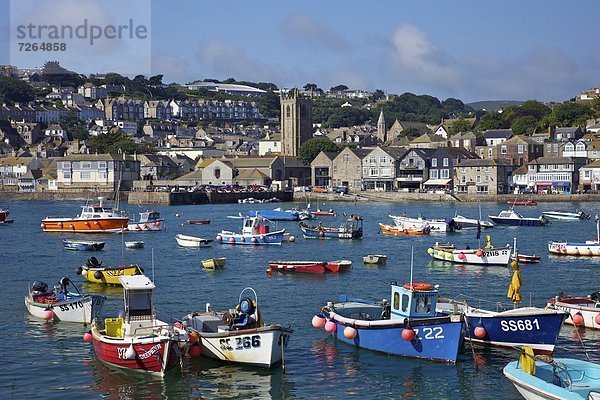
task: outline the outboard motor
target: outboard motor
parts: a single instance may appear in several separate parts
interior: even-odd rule
[[[67,277],[63,277],[59,280],[60,288],[60,293],[65,294],[69,293],[68,292],[67,286],[71,283],[70,279]]]
[[[46,293],[48,288],[48,284],[44,282],[40,281],[35,281],[32,286],[32,291],[35,293]]]
[[[96,257],[92,256],[87,260],[86,265],[93,268],[95,267],[99,267],[101,264]]]
[[[591,293],[590,298],[595,301],[600,301],[600,291],[596,291]]]

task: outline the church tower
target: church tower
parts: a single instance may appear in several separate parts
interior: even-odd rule
[[[385,120],[383,110],[381,110],[377,124],[377,138],[384,144],[387,140],[387,132]]]
[[[300,97],[298,89],[293,89],[286,94],[282,93],[280,98],[281,106],[281,134],[282,148],[281,155],[298,156],[300,146],[312,137],[312,104],[311,99]]]

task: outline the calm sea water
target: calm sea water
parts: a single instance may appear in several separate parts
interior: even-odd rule
[[[409,281],[411,247],[414,251],[414,279],[440,285],[441,296],[452,297],[463,294],[477,298],[477,305],[494,307],[495,302],[509,303],[505,295],[512,274],[508,267],[461,266],[431,261],[425,250],[437,240],[478,246],[474,231],[424,237],[382,237],[377,234],[377,222],[391,222],[387,214],[423,215],[437,218],[454,216],[457,205],[444,203],[366,204],[331,203],[324,206],[340,212],[357,213],[365,218],[365,239],[358,241],[347,241],[303,239],[296,223],[278,223],[297,237],[297,242],[271,247],[216,245],[196,251],[177,247],[174,236],[178,233],[214,238],[221,229],[238,230],[241,221],[226,217],[258,206],[254,205],[215,205],[156,207],[167,220],[165,230],[158,233],[129,233],[124,240],[145,240],[146,248],[139,250],[123,249],[121,235],[99,235],[93,237],[107,242],[105,250],[97,253],[63,251],[61,240],[71,235],[42,233],[39,220],[48,215],[77,215],[81,202],[1,202],[10,208],[14,224],[0,227],[0,272],[4,289],[0,318],[2,337],[0,391],[6,399],[102,398],[113,399],[258,398],[353,398],[518,399],[518,393],[501,374],[503,366],[517,357],[511,351],[462,348],[457,366],[447,365],[388,356],[339,343],[311,326],[311,318],[327,300],[335,300],[343,293],[358,297],[378,299],[389,298],[389,281]],[[83,341],[84,326],[66,323],[48,323],[29,317],[23,302],[29,281],[41,280],[54,285],[61,276],[68,276],[85,292],[106,294],[105,316],[115,316],[122,306],[122,290],[83,283],[74,270],[92,255],[108,264],[139,263],[156,282],[155,305],[161,319],[178,318],[194,310],[203,310],[207,301],[217,310],[234,306],[242,289],[251,285],[257,292],[265,321],[293,326],[295,332],[285,357],[285,369],[268,370],[229,365],[202,358],[184,361],[184,372],[159,380],[107,367],[96,358],[91,345]],[[594,218],[586,221],[555,222],[549,227],[498,227],[488,230],[495,245],[511,244],[516,236],[521,253],[542,255],[542,264],[522,266],[524,303],[543,307],[547,299],[561,292],[584,295],[598,289],[597,271],[600,259],[549,257],[546,243],[553,239],[585,240],[596,236]],[[314,276],[266,274],[267,260],[334,259],[352,259],[353,267],[348,273]],[[555,355],[584,358],[600,361],[599,332],[579,330],[566,326],[562,331]],[[565,203],[518,209],[526,216],[538,216],[543,210],[580,208],[593,215],[600,212],[598,203]],[[216,256],[228,257],[224,271],[204,271],[199,260]],[[369,267],[362,264],[362,255],[382,252],[390,257],[386,266]],[[478,204],[458,204],[459,213],[473,217],[479,216]],[[481,203],[482,215],[497,214],[505,205],[494,203]],[[187,219],[211,219],[211,225],[181,225]],[[139,207],[124,205],[131,216],[143,209]],[[323,218],[324,224],[339,224],[341,219]]]

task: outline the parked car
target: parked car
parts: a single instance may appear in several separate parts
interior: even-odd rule
[[[313,192],[320,193],[327,193],[327,188],[323,186],[314,186],[312,190]]]
[[[348,192],[348,187],[346,186],[337,186],[339,187],[334,187],[333,190],[334,193],[340,193],[347,194]]]

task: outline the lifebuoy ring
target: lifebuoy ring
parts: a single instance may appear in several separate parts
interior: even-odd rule
[[[426,283],[422,283],[412,282],[412,288],[410,283],[404,284],[403,287],[408,290],[413,290],[420,291],[431,290],[433,289],[433,285]]]

